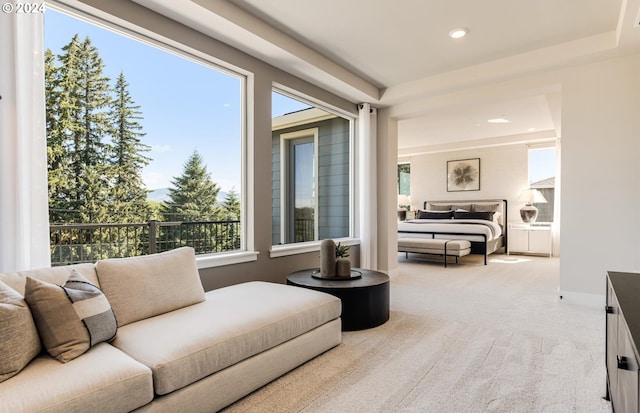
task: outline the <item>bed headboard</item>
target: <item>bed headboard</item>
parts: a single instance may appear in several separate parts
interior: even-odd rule
[[[495,209],[495,211],[500,213],[496,220],[504,229],[508,220],[507,209],[507,199],[488,199],[474,200],[453,200],[431,201],[425,201],[423,210],[438,209],[465,209],[469,211],[490,211]]]

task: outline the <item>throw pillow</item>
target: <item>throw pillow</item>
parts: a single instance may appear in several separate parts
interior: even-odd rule
[[[30,310],[22,296],[10,287],[0,281],[0,383],[15,375],[23,369],[41,350],[40,340]]]
[[[472,219],[485,220],[492,221],[495,213],[493,212],[460,212],[456,211],[454,214],[454,219]]]
[[[452,219],[454,214],[454,211],[427,211],[419,210],[418,213],[418,219]]]
[[[74,269],[63,287],[27,277],[25,288],[25,298],[31,309],[36,325],[44,346],[51,356],[62,362],[67,362],[83,354],[91,347],[101,342],[113,340],[117,331],[117,325],[114,314],[106,297],[99,288],[92,284]]]

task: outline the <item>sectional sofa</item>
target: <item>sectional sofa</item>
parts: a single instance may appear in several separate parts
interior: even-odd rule
[[[160,254],[20,272],[0,274],[0,412],[215,412],[341,342],[340,300],[330,295],[306,289],[268,282],[250,282],[205,292],[200,281],[193,249],[186,247]]]

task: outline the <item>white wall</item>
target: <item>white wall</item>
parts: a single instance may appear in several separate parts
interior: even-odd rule
[[[560,292],[568,300],[597,304],[604,303],[606,270],[640,271],[640,174],[640,54],[580,67],[566,72],[562,84],[562,187],[561,196],[562,214],[561,229]]]
[[[524,204],[516,201],[521,191],[528,188],[528,147],[524,144],[515,144],[504,146],[446,152],[414,156],[410,157],[411,167],[411,194],[412,208],[423,209],[425,201],[434,200],[484,199],[506,199],[508,203],[508,220],[520,222],[519,210]],[[447,161],[467,158],[480,158],[480,191],[447,192]]]

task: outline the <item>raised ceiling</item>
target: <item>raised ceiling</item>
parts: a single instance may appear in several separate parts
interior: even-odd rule
[[[166,15],[348,99],[354,102],[370,102],[376,106],[389,106],[399,122],[399,145],[401,154],[428,152],[430,148],[444,148],[456,142],[498,141],[502,136],[521,137],[526,140],[546,139],[559,136],[560,85],[511,85],[503,90],[484,90],[479,95],[460,92],[491,83],[504,82],[542,70],[595,60],[616,54],[640,52],[639,0],[538,0],[534,1],[506,0],[325,0],[321,1],[273,0],[133,0],[145,6]],[[465,26],[470,32],[465,38],[454,40],[448,37],[449,30]],[[504,114],[512,122],[498,125],[488,124],[485,120]]]
[[[619,15],[621,0],[547,0],[525,1],[503,0],[405,0],[397,1],[346,0],[311,1],[289,0],[229,0],[241,8],[303,43],[380,88],[388,88],[419,79],[533,50],[588,37],[615,30]],[[449,38],[448,33],[456,27],[467,27],[470,31],[466,38],[457,40]]]

